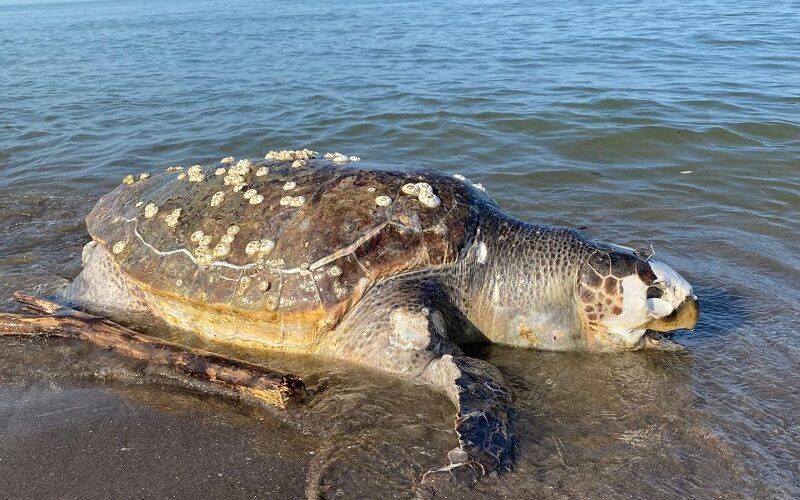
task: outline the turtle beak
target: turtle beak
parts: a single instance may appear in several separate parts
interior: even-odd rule
[[[662,332],[667,332],[678,329],[686,329],[693,330],[697,323],[700,311],[699,302],[695,295],[688,295],[680,305],[669,314],[661,318],[652,319],[645,328],[652,330]]]

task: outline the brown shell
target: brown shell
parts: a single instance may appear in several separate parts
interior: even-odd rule
[[[406,272],[444,265],[456,261],[472,237],[481,209],[492,200],[468,183],[431,170],[388,170],[360,163],[339,164],[325,160],[311,160],[299,169],[284,161],[255,162],[245,180],[246,186],[237,193],[214,173],[215,168],[205,169],[205,179],[200,183],[178,178],[183,171],[166,172],[120,186],[101,199],[86,220],[92,238],[110,250],[121,240],[125,247],[114,256],[123,272],[150,289],[176,298],[258,313],[269,320],[283,322],[287,315],[299,314],[330,328],[375,282]],[[212,249],[233,224],[241,228],[230,245],[230,254],[208,265],[201,265],[193,254],[198,246],[190,237],[197,229],[212,237]],[[442,201],[438,208],[425,207],[416,197],[401,192],[404,183],[428,182]],[[248,242],[267,238],[276,243],[269,255],[251,256],[244,251]],[[279,201],[286,196],[305,196],[305,203],[298,207],[280,205]],[[250,204],[243,196],[248,189],[254,189],[265,198],[261,204]],[[177,225],[171,229],[164,219],[175,209],[182,209]],[[213,194],[224,190],[226,199],[217,207],[210,206]],[[152,203],[160,208],[153,218],[144,218],[145,207]],[[378,195],[391,196],[392,202],[387,208],[375,204]],[[269,174],[257,177],[254,172],[263,165],[269,168]],[[296,187],[286,192],[284,184],[294,180]]]

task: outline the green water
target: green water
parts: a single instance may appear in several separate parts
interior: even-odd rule
[[[267,150],[296,147],[345,152],[383,163],[431,167],[482,182],[502,207],[526,220],[583,227],[594,236],[630,246],[649,244],[693,284],[704,308],[697,330],[674,338],[686,352],[589,356],[497,349],[490,356],[511,382],[518,398],[520,447],[516,471],[465,490],[435,485],[439,497],[800,497],[800,289],[800,43],[797,2],[355,2],[133,1],[0,6],[0,307],[12,310],[11,291],[21,289],[44,294],[60,290],[80,270],[80,249],[87,240],[83,219],[97,199],[129,173],[216,161],[223,156],[262,157]],[[299,373],[325,389],[316,400],[288,415],[277,415],[183,388],[160,374],[75,342],[4,339],[0,340],[0,498],[185,496],[384,497],[432,494],[418,484],[422,472],[439,464],[453,444],[451,404],[439,395],[350,367],[232,352]]]

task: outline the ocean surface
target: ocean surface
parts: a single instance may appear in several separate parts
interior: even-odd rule
[[[519,457],[514,471],[466,489],[443,482],[421,486],[419,478],[454,446],[451,403],[437,393],[347,365],[233,350],[186,336],[184,342],[296,372],[321,391],[310,403],[285,415],[188,387],[184,381],[72,340],[0,338],[0,498],[124,498],[205,496],[235,498],[386,498],[436,495],[442,498],[798,498],[800,492],[800,5],[793,1],[494,2],[490,1],[120,1],[12,6],[0,2],[0,309],[17,310],[10,293],[19,289],[41,294],[55,293],[80,271],[80,250],[87,240],[84,219],[96,200],[129,173],[159,171],[169,165],[211,164],[226,156],[261,158],[267,150],[300,147],[359,155],[366,160],[459,173],[483,183],[501,207],[526,220],[585,228],[593,236],[629,246],[653,244],[657,253],[692,282],[703,306],[698,328],[673,337],[683,350],[609,355],[564,354],[497,348],[487,354],[511,382],[518,400]]]

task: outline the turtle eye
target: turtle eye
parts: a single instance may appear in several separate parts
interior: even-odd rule
[[[646,298],[649,299],[660,298],[662,297],[664,292],[661,288],[654,286],[650,286],[647,290]]]

